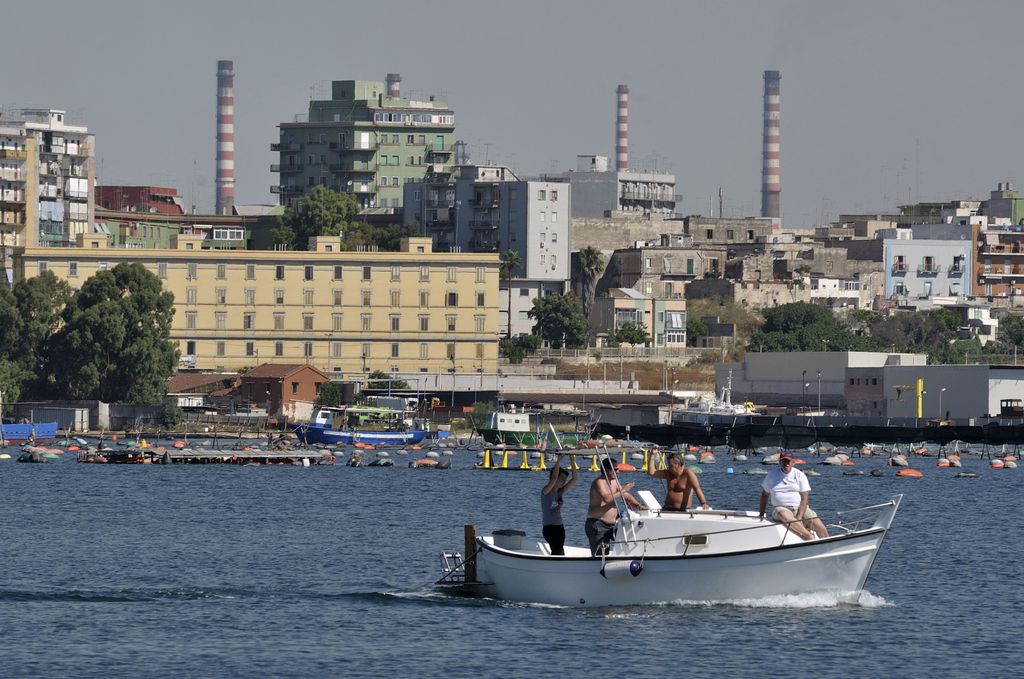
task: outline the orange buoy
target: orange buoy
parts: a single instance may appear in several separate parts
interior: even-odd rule
[[[854,466],[855,464],[852,460],[846,459],[848,460],[844,460],[841,462],[841,466]]]
[[[118,437],[116,434],[112,434],[111,436],[111,440],[113,441],[117,441]]]
[[[999,459],[992,459],[990,464],[992,468],[997,469],[1004,469],[1004,464],[1003,460]]]
[[[420,445],[416,444],[412,444],[414,445],[411,445],[411,449],[416,450],[420,450],[422,449]]]
[[[177,440],[173,442],[173,447],[177,449],[181,449],[185,447],[186,443],[182,440]]]
[[[700,449],[700,447],[692,444],[687,446],[687,451],[690,452],[698,452]]]
[[[709,450],[705,450],[700,452],[700,457],[704,458],[709,457],[714,457],[714,453]]]
[[[1016,456],[1011,454],[1008,454],[1003,456],[1002,460],[1005,461],[1015,461],[1017,460]]]
[[[797,465],[802,465],[806,464],[805,460],[799,458],[795,458],[792,463],[794,466]]]
[[[937,467],[950,467],[950,461],[947,459],[939,459],[936,464]]]
[[[636,467],[630,464],[620,462],[615,465],[617,473],[630,472],[636,472]]]
[[[416,466],[423,467],[434,467],[438,465],[438,460],[431,458],[422,458],[415,461]]]
[[[919,478],[923,476],[922,472],[918,470],[910,468],[902,468],[896,472],[896,476],[904,477]]]
[[[79,447],[75,445],[70,445],[72,446],[68,446],[67,450],[70,451],[77,451],[80,449]]]

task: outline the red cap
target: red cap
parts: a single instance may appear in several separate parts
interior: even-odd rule
[[[788,453],[784,453],[779,457],[779,461],[787,459],[792,461],[793,459],[792,455]]]

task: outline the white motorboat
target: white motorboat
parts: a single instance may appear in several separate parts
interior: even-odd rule
[[[446,573],[437,585],[455,587],[473,594],[506,600],[566,606],[630,605],[675,602],[722,602],[782,595],[828,592],[855,599],[862,589],[903,496],[897,495],[886,503],[839,513],[840,521],[829,525],[830,537],[805,541],[781,524],[758,518],[754,511],[693,510],[686,512],[662,512],[650,491],[639,491],[649,510],[622,514],[608,555],[594,557],[588,548],[565,546],[565,555],[551,555],[546,541],[523,546],[520,531],[498,531],[493,535],[467,538],[468,560],[453,551],[441,554]]]

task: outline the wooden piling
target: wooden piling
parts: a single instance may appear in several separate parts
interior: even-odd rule
[[[469,583],[476,582],[477,578],[475,557],[476,545],[476,526],[472,524],[468,524],[464,526],[464,559],[465,557],[464,572],[465,582]]]

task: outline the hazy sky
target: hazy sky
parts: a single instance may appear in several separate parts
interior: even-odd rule
[[[236,201],[270,203],[276,124],[306,111],[310,95],[328,97],[332,79],[383,80],[386,72],[401,72],[403,95],[439,95],[456,111],[456,137],[468,141],[473,160],[508,163],[523,176],[575,168],[576,154],[613,155],[616,84],[629,84],[631,167],[673,171],[684,199],[679,212],[706,214],[722,186],[726,216],[748,216],[759,211],[762,71],[775,68],[782,72],[782,211],[787,225],[810,226],[844,212],[883,211],[909,199],[982,198],[1000,181],[1021,179],[1024,139],[1019,132],[1024,103],[1018,70],[1024,2],[946,0],[688,2],[532,1],[320,2],[54,1],[9,3],[3,9],[5,66],[0,71],[0,106],[6,111],[25,106],[60,108],[95,133],[100,183],[171,185],[203,212],[213,208],[216,60],[231,59],[235,65]]]

